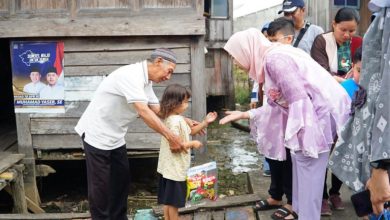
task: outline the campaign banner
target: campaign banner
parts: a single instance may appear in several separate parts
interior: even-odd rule
[[[64,42],[44,42],[22,41],[13,41],[11,44],[11,56],[13,80],[13,89],[15,113],[65,113],[64,98],[65,94],[64,87],[64,73],[63,69],[64,59]]]

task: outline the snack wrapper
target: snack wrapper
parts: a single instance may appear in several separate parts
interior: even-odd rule
[[[211,162],[197,166],[192,167],[188,170],[187,175],[187,203],[191,204],[195,204],[205,200],[206,199],[215,201],[217,198],[217,168],[215,160],[214,162]]]

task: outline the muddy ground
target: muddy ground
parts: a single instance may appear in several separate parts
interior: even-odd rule
[[[218,190],[219,196],[227,196],[240,195],[248,193],[247,178],[246,172],[251,170],[260,168],[260,160],[256,149],[247,132],[241,131],[228,125],[221,126],[215,123],[208,128],[208,143],[207,154],[210,161],[216,161],[218,166]],[[38,187],[40,192],[43,208],[48,212],[86,212],[88,209],[86,181],[85,161],[80,161],[44,162],[56,169],[57,173],[38,179]],[[130,188],[129,203],[129,214],[134,213],[137,209],[148,208],[156,204],[157,182],[156,172],[157,158],[129,159],[132,170],[132,183]],[[3,212],[7,212],[7,199],[2,195],[1,203],[4,204],[1,208]]]

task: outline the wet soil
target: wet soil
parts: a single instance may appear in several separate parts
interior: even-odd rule
[[[234,128],[229,125],[221,126],[214,123],[208,129],[207,155],[210,161],[216,161],[218,169],[218,193],[220,197],[248,194],[247,176],[246,172],[253,170],[260,169],[260,160],[255,146],[249,137],[248,133]],[[85,161],[46,161],[43,163],[53,167],[57,172],[46,177],[38,178],[38,187],[41,195],[42,205],[46,212],[84,212],[88,211],[87,191]],[[145,158],[141,159],[129,159],[132,179],[128,203],[129,210],[129,214],[133,214],[137,209],[150,208],[157,204],[157,175],[156,171],[157,163],[157,158]]]

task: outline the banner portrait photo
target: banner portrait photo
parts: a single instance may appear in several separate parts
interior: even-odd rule
[[[15,113],[65,113],[64,100],[65,93],[64,88],[64,73],[63,69],[64,59],[64,42],[43,42],[21,41],[13,41],[11,44],[11,54],[13,81],[13,86]]]

